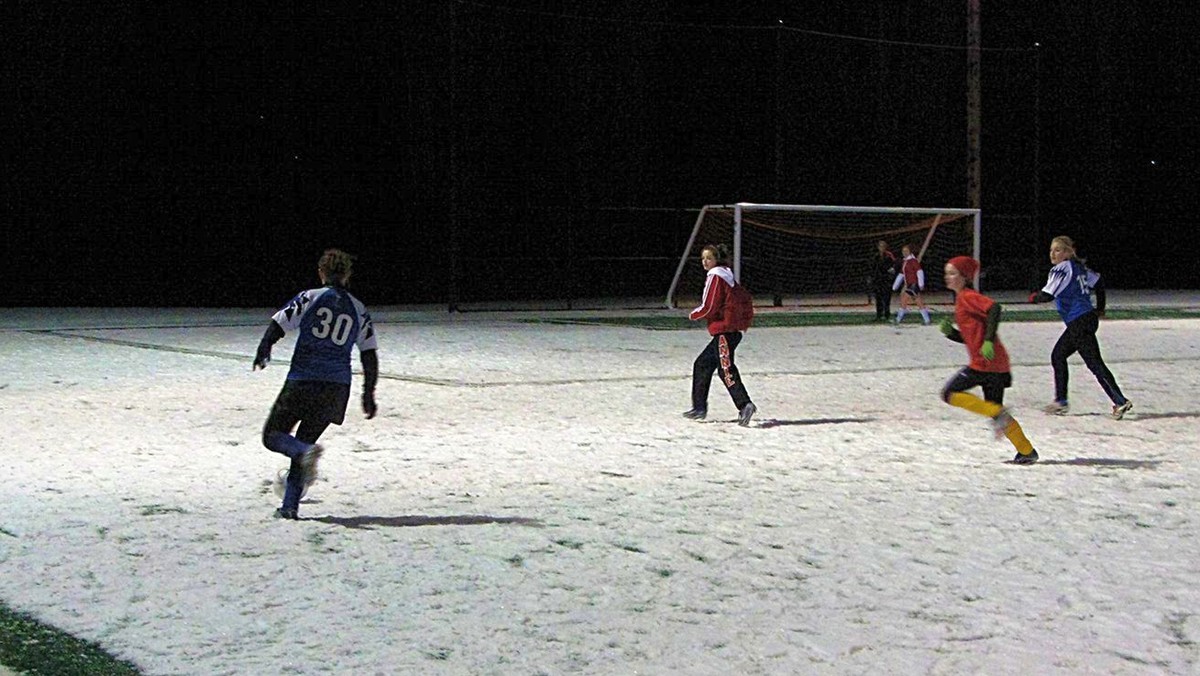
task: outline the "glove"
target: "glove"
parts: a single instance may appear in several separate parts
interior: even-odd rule
[[[944,317],[939,323],[939,329],[946,337],[951,336],[955,329],[953,321],[948,317]]]
[[[1038,291],[1037,293],[1036,291],[1029,294],[1028,299],[1027,299],[1029,303],[1033,303],[1035,302],[1038,295]]]
[[[271,346],[261,342],[257,349],[252,368],[255,371],[265,369],[269,363],[271,358]]]
[[[980,349],[980,354],[985,360],[990,361],[994,358],[995,354],[994,346],[993,342],[989,340],[984,340]]]
[[[366,419],[372,419],[377,414],[377,407],[374,396],[374,392],[369,390],[364,390],[362,394],[362,406]]]

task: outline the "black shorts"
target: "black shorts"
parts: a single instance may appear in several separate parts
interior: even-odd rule
[[[321,381],[286,380],[272,408],[271,418],[278,418],[290,421],[305,421],[313,423],[327,423],[339,425],[343,423],[348,404],[351,385]]]
[[[1011,372],[984,372],[964,367],[953,376],[946,384],[942,393],[943,400],[947,400],[952,393],[965,391],[977,387],[982,387],[985,400],[999,404],[1003,403],[1004,390],[1012,385]]]

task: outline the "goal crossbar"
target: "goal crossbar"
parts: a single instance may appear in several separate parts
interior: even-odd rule
[[[966,208],[773,204],[741,202],[732,204],[705,205],[700,209],[667,293],[665,306],[673,309],[685,269],[695,253],[694,247],[711,243],[732,244],[732,265],[735,278],[742,280],[744,228],[750,228],[762,232],[774,231],[782,236],[800,240],[835,242],[869,241],[886,237],[923,235],[916,254],[919,260],[923,260],[940,227],[969,219],[971,232],[970,252],[977,260],[980,254],[981,210]],[[698,241],[706,225],[715,215],[732,220],[731,232],[720,232],[718,242]],[[808,225],[813,214],[826,214],[831,218],[852,221],[857,214],[867,221],[849,228],[843,224],[840,229],[826,227],[819,219]],[[892,219],[883,224],[872,224],[876,219]],[[792,212],[781,216],[770,212]],[[975,281],[977,289],[979,280],[977,272]]]

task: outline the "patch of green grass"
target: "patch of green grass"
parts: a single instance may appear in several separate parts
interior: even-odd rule
[[[140,513],[143,516],[150,516],[170,514],[174,513],[183,514],[187,513],[185,509],[177,507],[172,507],[159,504],[142,505]]]
[[[113,676],[136,675],[141,673],[133,663],[118,659],[93,643],[76,638],[53,627],[44,624],[26,614],[15,611],[0,602],[0,663],[25,675],[68,676]]]

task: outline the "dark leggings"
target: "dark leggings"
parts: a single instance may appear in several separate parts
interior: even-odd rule
[[[947,404],[951,395],[958,392],[964,392],[978,386],[982,388],[985,400],[997,404],[1003,404],[1005,390],[1012,385],[1011,372],[983,372],[964,367],[951,378],[945,385],[942,392],[942,398]]]
[[[1123,405],[1126,401],[1113,375],[1104,362],[1096,335],[1099,323],[1098,315],[1092,311],[1073,320],[1066,325],[1066,329],[1054,346],[1051,357],[1055,383],[1055,401],[1068,402],[1068,384],[1069,380],[1068,357],[1078,352],[1085,363],[1114,405]]]
[[[692,393],[692,404],[694,409],[707,410],[707,400],[713,373],[719,370],[722,383],[725,385],[739,411],[751,402],[734,360],[735,349],[743,336],[739,331],[714,335],[709,343],[696,359],[693,368]]]
[[[876,283],[874,290],[876,313],[877,318],[889,319],[891,315],[891,309],[892,290],[890,282]]]

